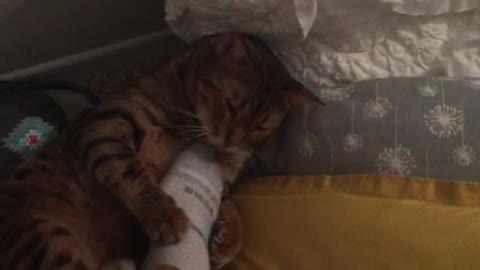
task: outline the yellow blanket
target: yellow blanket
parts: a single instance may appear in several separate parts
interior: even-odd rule
[[[427,270],[480,269],[480,184],[459,182],[437,181],[423,179],[387,176],[357,175],[355,176],[336,176],[278,177],[254,179],[239,186],[235,196],[245,223],[246,237],[246,244],[241,256],[226,269],[233,270],[315,269],[338,270]]]

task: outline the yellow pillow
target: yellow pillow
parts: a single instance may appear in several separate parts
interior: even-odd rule
[[[480,269],[480,184],[460,182],[437,181],[415,178],[367,175],[349,176],[327,176],[277,177],[254,179],[238,186],[235,197],[245,223],[246,239],[244,250],[235,262],[226,268],[230,270],[272,270],[277,269],[300,270],[364,270],[427,270]]]

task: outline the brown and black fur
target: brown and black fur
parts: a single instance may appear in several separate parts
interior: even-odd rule
[[[159,188],[159,183],[178,154],[194,142],[204,142],[215,146],[226,186],[232,182],[254,147],[274,132],[290,109],[316,99],[299,83],[290,77],[284,67],[268,48],[253,38],[239,34],[225,34],[203,38],[184,53],[175,57],[165,66],[139,81],[137,85],[108,98],[93,111],[81,119],[59,140],[46,148],[37,157],[18,168],[17,181],[0,183],[0,269],[78,269],[97,270],[108,260],[127,257],[140,261],[151,240],[167,244],[179,241],[189,223],[183,211],[176,207],[174,200]],[[239,248],[235,247],[211,254],[236,253]],[[223,265],[226,259],[215,260]]]

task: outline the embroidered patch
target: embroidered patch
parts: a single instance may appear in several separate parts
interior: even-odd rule
[[[26,117],[11,131],[7,137],[3,139],[4,146],[11,151],[20,155],[24,159],[32,157],[39,149],[42,146],[58,133],[56,132],[54,127],[39,117]]]

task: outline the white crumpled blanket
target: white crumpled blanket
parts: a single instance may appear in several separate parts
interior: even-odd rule
[[[282,59],[294,76],[302,80],[321,96],[328,99],[330,90],[346,88],[352,82],[373,78],[428,75],[433,76],[464,77],[480,77],[480,0],[166,0],[166,19],[174,32],[188,41],[195,39],[202,35],[228,31],[237,31],[255,34],[267,41]]]

